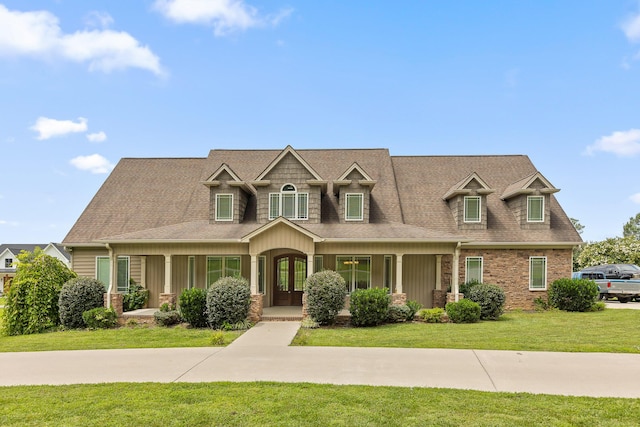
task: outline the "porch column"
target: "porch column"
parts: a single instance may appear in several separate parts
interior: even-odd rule
[[[453,255],[452,268],[452,291],[454,294],[455,302],[459,302],[459,263],[460,251],[461,243],[459,242],[456,247]]]
[[[442,259],[442,255],[436,255],[436,269],[435,274],[436,286],[435,290],[442,290],[441,275]]]
[[[308,253],[307,256],[307,277],[309,277],[314,271],[314,254],[312,253]]]
[[[140,285],[145,288],[147,287],[146,284],[146,263],[147,257],[145,256],[140,256],[141,266],[140,281]]]
[[[399,294],[403,293],[402,282],[403,271],[402,262],[403,254],[396,254],[396,288],[395,293]]]
[[[165,259],[165,272],[164,293],[166,294],[170,294],[171,292],[172,266],[171,260],[171,256],[170,254],[166,254],[164,255]]]
[[[110,273],[108,289],[107,293],[111,294],[118,292],[117,282],[118,276],[118,267],[117,256],[116,251],[109,247]]]
[[[254,254],[251,254],[251,262],[250,283],[251,295],[256,295],[258,292],[258,256]]]

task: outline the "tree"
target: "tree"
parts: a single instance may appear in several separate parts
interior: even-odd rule
[[[623,237],[632,237],[640,241],[640,212],[635,217],[631,217],[627,223],[623,227]]]
[[[60,291],[64,283],[77,275],[56,258],[45,254],[39,247],[32,252],[22,251],[17,257],[19,261],[15,277],[7,296],[4,314],[4,330],[7,335],[29,334],[43,332],[60,324],[58,303]]]
[[[580,270],[580,266],[578,260],[583,248],[582,246],[575,246],[573,250],[573,271],[577,271]],[[580,223],[578,219],[570,218],[570,220],[577,232],[581,235],[584,230],[585,226]]]
[[[585,226],[580,223],[578,219],[572,218],[570,218],[570,220],[577,232],[581,235],[584,230]]]
[[[610,238],[603,241],[590,243],[584,246],[577,260],[578,269],[601,264],[613,264],[617,263],[624,264],[640,264],[640,241],[635,237],[619,237],[615,238]]]

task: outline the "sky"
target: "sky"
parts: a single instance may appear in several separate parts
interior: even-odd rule
[[[440,155],[525,154],[560,192],[555,194],[566,213],[584,226],[583,240],[596,241],[621,235],[623,225],[640,210],[640,0],[442,0],[420,1],[143,0],[135,1],[60,0],[0,1],[0,243],[60,243],[119,160],[125,157],[206,157],[210,149],[357,148],[389,148],[391,155]]]

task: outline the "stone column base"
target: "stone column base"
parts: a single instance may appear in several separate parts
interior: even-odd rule
[[[251,302],[249,311],[248,318],[252,323],[256,323],[260,321],[263,313],[263,294],[251,294]]]
[[[446,296],[446,301],[447,303],[451,302],[455,302],[455,293],[449,292],[448,292]],[[460,300],[464,298],[464,294],[460,293],[458,295]]]
[[[169,305],[171,309],[175,309],[177,305],[177,294],[175,293],[161,293],[159,296],[159,305],[161,306],[165,303]]]
[[[123,313],[123,294],[119,293],[111,293],[111,302],[110,306],[115,310],[117,316],[121,316]],[[104,300],[104,307],[107,308],[109,304],[108,303],[109,294],[104,292],[103,296]]]
[[[402,305],[406,304],[407,298],[407,297],[406,293],[395,293],[391,295],[391,305]]]
[[[444,308],[446,304],[447,300],[447,293],[443,290],[433,290],[433,307]]]

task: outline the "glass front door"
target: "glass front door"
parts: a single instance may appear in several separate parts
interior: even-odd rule
[[[282,255],[274,259],[274,269],[275,273],[274,282],[274,294],[273,305],[278,306],[302,306],[302,295],[304,291],[304,283],[307,276],[306,265],[306,258],[299,255]]]

